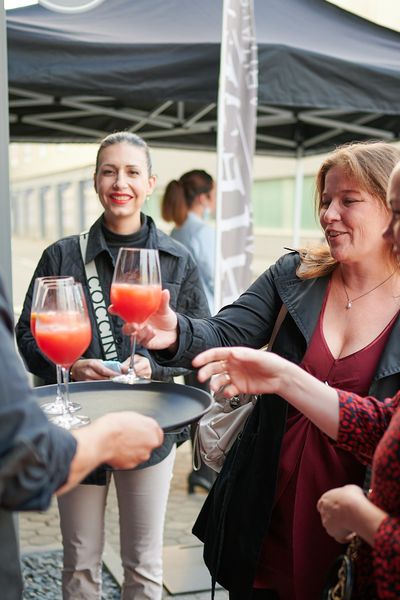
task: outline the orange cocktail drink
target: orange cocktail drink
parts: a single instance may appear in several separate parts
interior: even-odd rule
[[[120,248],[117,258],[110,293],[113,312],[119,316],[127,323],[143,324],[160,306],[162,294],[161,281],[161,274],[158,250],[142,248]],[[131,337],[131,353],[128,372],[114,377],[112,381],[133,384],[139,382],[148,382],[149,380],[141,377],[136,374],[134,365],[136,348],[136,336],[134,333]]]
[[[35,335],[38,346],[42,351],[51,361],[64,367],[68,368],[80,357],[90,344],[91,336],[91,328],[89,320],[85,318],[78,312],[69,311],[61,312],[63,311],[52,312],[50,311],[45,313],[38,313],[36,317],[36,327]]]
[[[36,323],[37,313],[35,312],[31,312],[30,317],[30,327],[33,337],[35,337]]]
[[[126,322],[131,322],[142,323],[153,313],[159,308],[161,297],[161,284],[150,285],[123,283],[113,283],[111,289],[110,295],[114,311]]]

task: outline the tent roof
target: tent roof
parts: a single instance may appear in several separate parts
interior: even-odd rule
[[[137,132],[155,146],[198,148],[215,148],[220,41],[222,22],[222,0],[106,0],[91,11],[70,15],[50,11],[38,5],[7,12],[11,141],[94,141],[116,129],[130,129]],[[400,34],[355,16],[323,0],[254,0],[259,63],[259,100],[257,134],[257,153],[295,154],[300,143],[305,154],[326,151],[336,144],[355,139],[398,139],[400,128]]]

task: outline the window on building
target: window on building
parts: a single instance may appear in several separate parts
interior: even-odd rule
[[[258,180],[253,183],[252,196],[252,202],[254,223],[255,227],[279,229],[281,228],[290,229],[293,225],[294,214],[295,180],[293,177],[264,180]],[[301,224],[301,228],[309,230],[319,229],[319,224],[315,216],[314,207],[314,202],[315,180],[313,176],[305,176],[303,182],[303,190]]]

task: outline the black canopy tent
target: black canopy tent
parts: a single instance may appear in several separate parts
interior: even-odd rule
[[[89,12],[69,15],[52,12],[38,5],[7,12],[10,128],[11,141],[94,141],[114,130],[127,129],[138,132],[154,146],[216,149],[218,74],[223,0],[106,0]],[[300,146],[303,155],[326,151],[336,144],[355,139],[398,139],[400,128],[400,34],[353,15],[323,0],[254,0],[259,63],[259,100],[257,130],[257,153],[296,155]]]

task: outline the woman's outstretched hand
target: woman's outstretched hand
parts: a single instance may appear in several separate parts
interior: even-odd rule
[[[172,310],[169,304],[170,297],[168,289],[162,290],[161,302],[158,310],[150,316],[144,324],[134,323],[126,323],[123,328],[123,332],[127,335],[135,334],[137,343],[151,350],[162,350],[167,349],[174,353],[178,339],[177,326],[178,321],[176,313]],[[111,314],[115,314],[111,304],[108,309]]]
[[[233,347],[229,348],[216,348],[208,350],[196,356],[192,363],[195,368],[199,368],[198,377],[201,383],[212,377],[211,384],[212,391],[216,391],[223,387],[223,394],[228,397],[242,393],[274,393],[278,391],[281,380],[281,375],[285,369],[287,361],[273,353],[241,347]]]
[[[226,397],[230,397],[240,393],[255,394],[276,394],[285,399],[307,417],[318,427],[333,439],[337,438],[339,418],[339,402],[336,390],[326,385],[312,376],[297,365],[273,353],[243,347],[217,348],[208,350],[196,356],[192,363],[194,368],[199,368],[198,377],[201,383],[212,377],[210,384],[212,391],[217,391],[223,388],[222,394]]]

